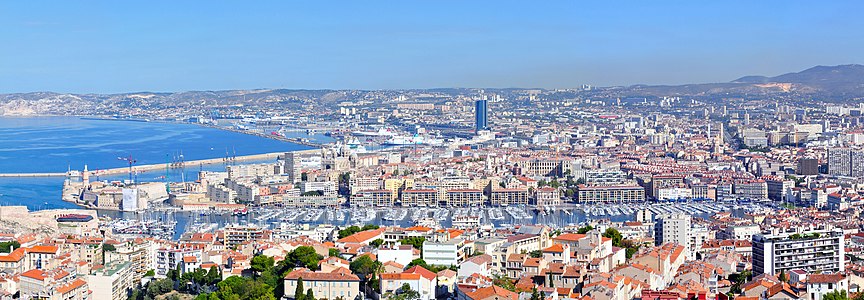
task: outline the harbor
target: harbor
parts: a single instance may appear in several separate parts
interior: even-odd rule
[[[355,208],[342,207],[336,208],[253,207],[242,210],[219,210],[183,211],[168,207],[157,207],[141,212],[100,211],[100,215],[115,232],[135,236],[164,236],[178,240],[184,233],[199,232],[214,232],[229,225],[248,226],[272,230],[330,225],[345,227],[355,225],[361,226],[369,224],[400,227],[422,226],[432,228],[510,228],[521,225],[546,225],[558,228],[576,228],[593,221],[610,222],[634,221],[638,212],[645,210],[650,211],[653,216],[676,214],[685,214],[700,218],[709,218],[719,212],[754,212],[771,209],[769,205],[755,203],[715,202],[681,202],[673,206],[668,203],[645,203],[602,205],[572,205],[556,208],[537,208],[524,206],[440,208],[433,207]]]

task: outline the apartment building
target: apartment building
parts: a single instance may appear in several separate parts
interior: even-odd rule
[[[809,272],[834,273],[845,271],[845,243],[843,231],[839,229],[825,228],[794,233],[790,232],[754,235],[752,240],[753,262],[753,275],[764,274],[776,275],[783,271],[787,273],[794,269],[801,269]]]

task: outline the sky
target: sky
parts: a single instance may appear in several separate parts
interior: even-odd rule
[[[730,81],[745,75],[775,75],[802,70],[817,65],[864,63],[864,21],[860,16],[864,1],[380,1],[32,1],[0,1],[0,93],[47,91],[77,93],[157,92],[269,88],[312,89],[396,89],[450,87],[510,87],[571,88],[586,84],[598,86],[642,84],[676,84]]]

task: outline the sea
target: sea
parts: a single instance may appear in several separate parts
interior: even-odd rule
[[[137,165],[170,163],[182,157],[184,161],[310,149],[308,146],[251,135],[185,123],[149,122],[117,120],[101,120],[76,117],[3,117],[0,121],[0,173],[49,173],[83,170],[85,164],[90,171],[128,166],[127,161],[120,159],[132,157]],[[0,205],[25,205],[31,210],[66,208],[77,208],[75,204],[61,200],[62,183],[67,178],[55,177],[38,177],[34,178],[0,178]],[[224,164],[199,166],[189,165],[183,169],[132,174],[135,181],[164,181],[166,176],[172,181],[196,180],[198,171],[205,170],[224,170]],[[309,135],[302,131],[288,137],[299,137],[322,142],[330,141],[329,137],[319,134]],[[129,179],[127,174],[92,179],[98,180],[118,180]]]

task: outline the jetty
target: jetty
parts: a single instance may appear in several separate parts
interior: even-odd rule
[[[188,166],[207,165],[255,161],[275,160],[286,152],[276,152],[272,153],[227,157],[185,161],[184,164]],[[0,178],[18,178],[41,177],[67,177],[71,175],[65,172],[61,173],[38,172],[32,173],[0,173]],[[127,174],[131,171],[129,167],[120,167],[116,168],[90,170],[91,175],[96,175],[100,176],[111,175]],[[131,169],[132,173],[138,173],[150,171],[164,170],[166,167],[166,163],[158,163],[160,164],[133,165]],[[287,151],[288,152],[298,152],[302,153],[309,152],[316,152],[321,150],[315,149],[309,150]]]

